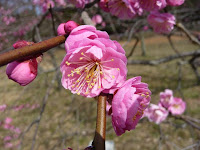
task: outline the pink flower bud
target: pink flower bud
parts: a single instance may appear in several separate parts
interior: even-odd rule
[[[69,22],[66,22],[64,26],[64,31],[65,29],[66,34],[68,34],[75,28],[79,26],[76,22],[72,21],[67,21]]]
[[[32,59],[27,61],[22,62],[18,62],[16,61],[11,63],[7,65],[6,72],[8,76],[8,78],[18,83],[22,86],[24,86],[28,84],[34,80],[36,78],[37,74],[37,63],[36,59]]]
[[[65,35],[66,34],[64,28],[65,23],[61,23],[58,27],[57,30],[57,34],[60,35]]]
[[[61,35],[70,34],[71,31],[75,28],[79,26],[76,22],[72,21],[69,21],[65,23],[62,23],[58,26],[57,31],[58,35]]]
[[[18,83],[22,86],[24,86],[28,84],[33,81],[36,77],[37,75],[37,71],[38,63],[41,62],[42,58],[42,55],[38,56],[33,56],[27,57],[19,61],[15,61],[8,64],[6,69],[6,73],[9,79],[10,79]],[[33,42],[21,41],[17,41],[13,46],[14,48],[18,48],[32,44],[33,44]]]
[[[23,40],[21,41],[17,41],[17,42],[13,44],[13,46],[15,49],[23,47],[29,45],[33,44],[35,42],[28,42]]]

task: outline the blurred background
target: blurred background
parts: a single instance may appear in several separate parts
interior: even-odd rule
[[[140,121],[135,130],[128,132],[121,136],[117,137],[112,127],[111,118],[107,116],[106,140],[114,140],[115,150],[153,150],[157,149],[162,150],[196,150],[200,149],[200,109],[200,46],[199,42],[200,38],[200,2],[197,0],[186,0],[184,4],[178,7],[166,7],[164,11],[174,14],[176,17],[177,24],[171,33],[166,35],[154,33],[147,21],[147,13],[130,20],[121,20],[114,16],[101,10],[97,4],[91,5],[86,5],[85,9],[76,8],[74,5],[65,0],[46,1],[26,0],[0,0],[0,54],[13,49],[12,44],[19,40],[23,40],[37,42],[53,37],[57,35],[57,26],[61,23],[69,20],[73,20],[80,24],[89,24],[94,25],[100,30],[107,31],[112,39],[117,41],[122,45],[126,52],[128,59],[128,78],[136,76],[142,76],[142,81],[148,83],[149,87],[152,92],[152,96],[151,103],[158,103],[159,99],[159,93],[167,89],[172,89],[175,97],[180,97],[186,102],[187,106],[185,114],[196,120],[196,127],[192,126],[188,122],[178,118],[170,117],[160,125],[157,125],[144,118]],[[5,72],[6,67],[0,67],[0,149],[39,150],[62,150],[70,147],[74,150],[83,150],[93,138],[96,124],[96,100],[91,98],[86,98],[72,94],[69,90],[64,89],[61,84],[61,75],[59,66],[66,53],[63,44],[50,50],[44,54],[43,59],[39,66],[37,78],[30,84],[24,87],[19,85],[8,78]],[[101,16],[100,22],[95,22],[93,17],[97,14]],[[88,4],[92,4],[91,0]]]

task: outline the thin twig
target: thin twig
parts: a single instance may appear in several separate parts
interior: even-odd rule
[[[200,49],[197,50],[189,52],[184,52],[179,54],[181,55],[172,55],[165,57],[155,60],[129,60],[128,63],[130,65],[134,64],[145,65],[149,65],[153,66],[168,62],[173,60],[182,58],[183,57],[187,57],[191,56],[200,55]]]

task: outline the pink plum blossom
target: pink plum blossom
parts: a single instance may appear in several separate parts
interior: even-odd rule
[[[102,16],[98,14],[92,17],[92,20],[96,26],[96,24],[101,24],[103,20]]]
[[[8,64],[6,69],[6,73],[9,79],[10,79],[18,83],[22,86],[24,86],[30,83],[35,79],[37,75],[37,71],[38,63],[40,63],[42,58],[41,54],[40,56],[34,56],[36,57],[30,56],[32,57],[27,57],[19,61],[15,61]],[[14,48],[19,48],[28,45],[32,44],[32,42],[23,41],[19,41],[14,44],[13,45]]]
[[[171,113],[173,115],[179,115],[183,114],[186,108],[186,103],[180,98],[178,98],[174,97],[172,102],[171,103],[171,104],[168,109]]]
[[[159,33],[163,33],[167,34],[171,32],[173,29],[176,22],[175,23],[175,18],[172,14],[168,13],[161,13],[157,12],[153,12],[148,16],[147,20],[150,26],[152,26],[154,30],[154,32]]]
[[[58,35],[62,35],[69,34],[72,30],[78,26],[79,26],[76,22],[72,21],[67,21],[66,23],[62,23],[58,26],[57,31]]]
[[[169,107],[173,100],[173,91],[169,89],[164,90],[166,91],[160,93],[160,99],[159,103],[164,107],[167,109]]]
[[[109,10],[110,10],[109,12],[113,15],[118,17],[123,20],[131,19],[135,17],[138,13],[139,7],[140,7],[138,2],[137,1],[127,0],[110,0],[108,3]],[[141,13],[140,11],[139,15]]]
[[[182,5],[185,1],[186,0],[166,0],[168,5],[174,6],[178,6]]]
[[[127,62],[127,58],[125,56],[125,52],[118,42],[110,40],[108,35],[106,32],[98,31],[95,27],[87,25],[83,25],[85,26],[80,26],[76,28],[71,32],[66,41],[65,45],[67,53],[63,60],[61,65],[62,79],[62,84],[64,88],[71,90],[72,93],[76,93],[88,97],[94,97],[100,94],[101,91],[108,90],[106,92],[110,93],[110,89],[118,87],[122,85],[126,78],[127,70],[126,66]]]
[[[157,124],[159,124],[164,121],[167,117],[168,115],[168,111],[163,107],[158,105],[152,104],[150,104],[150,107],[145,110],[144,115],[145,116],[149,119],[149,121],[153,122]]]
[[[122,135],[127,130],[129,131],[135,129],[136,126],[143,114],[143,112],[147,107],[149,105],[151,92],[148,88],[148,86],[146,83],[142,83],[141,81],[141,77],[135,77],[128,80],[119,88],[117,92],[114,96],[112,102],[112,115],[111,113],[112,119],[112,123],[115,131],[118,136]]]
[[[166,0],[139,0],[140,5],[144,10],[149,11],[153,11],[162,9],[167,6]]]
[[[101,9],[106,12],[109,12],[110,11],[108,5],[109,0],[100,0],[99,4],[98,4]]]

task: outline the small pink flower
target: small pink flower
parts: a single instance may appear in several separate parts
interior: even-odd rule
[[[4,142],[10,141],[12,138],[11,136],[5,136],[4,138]]]
[[[61,71],[63,75],[62,78],[62,84],[64,88],[71,90],[72,93],[76,93],[88,97],[94,97],[100,94],[103,90],[107,90],[108,94],[110,89],[115,88],[121,86],[125,80],[127,71],[126,66],[127,60],[125,56],[125,53],[122,47],[115,41],[110,40],[108,34],[105,32],[98,31],[95,27],[91,26],[79,26],[72,31],[67,39],[65,44],[67,52],[67,55],[65,56],[61,65]]]
[[[6,124],[10,124],[12,122],[12,118],[8,117],[4,120],[5,125]]]
[[[69,34],[72,30],[78,26],[79,26],[76,22],[72,21],[67,21],[66,23],[62,23],[58,26],[57,31],[58,35],[62,35]]]
[[[76,6],[76,8],[84,8],[85,6],[86,3],[87,5],[87,0],[68,0],[69,2]]]
[[[174,97],[172,102],[168,109],[172,114],[173,115],[179,115],[183,114],[186,108],[186,103],[180,98],[178,98]]]
[[[168,5],[174,6],[178,6],[182,5],[185,1],[186,0],[166,0]]]
[[[38,56],[34,56],[36,57],[30,56],[32,57],[27,57],[19,61],[15,61],[8,64],[6,69],[6,73],[9,79],[10,79],[18,83],[22,86],[24,86],[30,83],[35,79],[37,75],[37,71],[38,63],[40,63],[42,58],[42,55]],[[28,45],[32,44],[32,42],[21,41],[17,41],[13,46],[15,48],[19,48]]]
[[[134,1],[128,0],[111,0],[108,2],[108,6],[111,14],[118,17],[123,20],[131,19],[137,15],[137,11],[138,7],[136,4],[137,7],[135,7],[136,2],[138,5],[139,3]]]
[[[157,124],[159,124],[166,119],[168,115],[168,111],[163,107],[158,105],[152,104],[150,104],[150,107],[145,110],[144,115],[145,116],[149,119],[149,121],[153,122]]]
[[[101,24],[102,27],[106,27],[106,22],[103,21]]]
[[[136,126],[143,114],[143,112],[149,104],[151,97],[150,98],[151,92],[148,88],[148,86],[146,83],[142,83],[141,81],[141,77],[135,77],[128,80],[122,85],[114,96],[112,102],[112,112],[111,117],[112,115],[112,123],[115,131],[118,136],[122,134],[127,130],[129,131],[135,129]]]
[[[3,112],[4,112],[7,106],[6,104],[2,104],[4,105],[0,105],[0,111]]]
[[[149,11],[153,11],[162,9],[167,6],[166,0],[139,0],[140,5],[144,10]]]
[[[173,91],[168,89],[164,90],[166,91],[160,93],[160,99],[159,103],[164,107],[167,109],[170,105],[173,100]]]
[[[159,33],[163,33],[167,34],[171,32],[173,29],[176,22],[175,23],[175,18],[172,14],[166,13],[153,12],[148,16],[147,20],[149,24],[153,27],[154,31],[154,32]]]
[[[14,131],[15,133],[20,134],[21,132],[21,130],[19,128],[15,128]]]
[[[103,20],[102,16],[98,14],[94,16],[93,15],[92,20],[95,24],[96,25],[97,24],[101,24]]]

